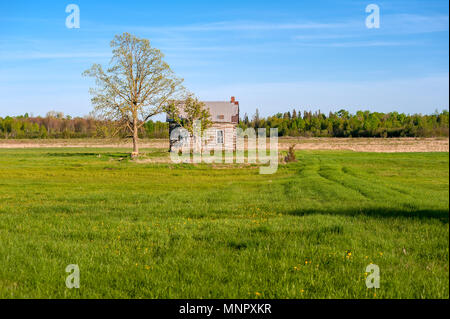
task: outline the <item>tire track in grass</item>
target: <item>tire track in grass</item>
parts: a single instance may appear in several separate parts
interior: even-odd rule
[[[328,166],[321,166],[317,172],[318,175],[324,179],[335,184],[340,186],[348,191],[350,190],[355,192],[362,197],[367,200],[372,200],[371,196],[366,192],[356,187],[351,186],[342,179],[334,178],[331,177],[333,172],[337,172],[338,168],[331,167],[327,165]]]
[[[362,178],[358,176],[352,175],[344,172],[342,168],[339,164],[332,164],[334,165],[326,164],[328,165],[321,166],[318,172],[322,177],[346,188],[357,192],[367,199],[373,201],[385,201],[388,199],[398,203],[400,194],[400,197],[402,194],[398,192],[393,193],[391,189],[387,188],[385,185],[381,185],[378,181],[371,180],[368,178]]]
[[[321,174],[322,164],[322,160],[319,158],[312,158],[308,164],[304,164],[302,168],[298,172],[298,176],[304,179],[308,179],[312,181],[310,189],[314,191],[317,194],[323,199],[335,200],[339,198],[343,200],[354,200],[356,195],[356,198],[369,199],[365,194],[357,190],[347,187],[342,184],[336,183],[336,181],[332,180]],[[339,185],[342,190],[346,190],[344,192],[339,190],[335,185]]]
[[[355,173],[354,171],[347,167],[343,166],[341,170],[343,174],[348,174],[356,178],[364,178],[368,180],[375,181],[375,180],[372,175],[365,173]],[[409,192],[399,187],[387,184],[388,183],[383,183],[382,187],[387,187],[391,190],[407,197],[414,199],[414,196]]]

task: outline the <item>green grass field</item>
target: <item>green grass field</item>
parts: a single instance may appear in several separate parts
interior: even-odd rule
[[[213,168],[209,165],[139,164],[129,160],[125,149],[56,148],[52,149],[0,149],[0,298],[449,298],[449,153],[362,153],[338,151],[297,151],[299,163],[280,165],[275,175],[260,175],[256,166],[240,167],[234,166]],[[381,288],[366,289],[365,270],[370,263],[379,265],[381,273]],[[68,289],[65,285],[67,264],[79,264],[81,277],[81,289]],[[168,156],[164,151],[146,149],[148,157]]]

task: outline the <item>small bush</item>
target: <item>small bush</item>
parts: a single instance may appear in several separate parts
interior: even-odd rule
[[[286,163],[293,162],[297,162],[297,160],[295,154],[295,148],[296,144],[294,144],[289,147],[288,153],[284,160],[285,160]]]

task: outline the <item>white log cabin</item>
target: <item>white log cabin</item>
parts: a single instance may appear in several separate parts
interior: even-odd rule
[[[210,119],[212,123],[211,127],[206,130],[206,140],[203,141],[202,149],[214,149],[221,148],[224,150],[235,150],[236,146],[236,129],[239,122],[239,103],[234,96],[228,101],[202,101],[209,110],[211,117]],[[167,117],[167,122],[169,122],[170,148],[173,150],[181,147],[186,142],[187,136],[174,138],[172,132],[181,126],[173,120]],[[182,119],[182,114],[180,116]]]

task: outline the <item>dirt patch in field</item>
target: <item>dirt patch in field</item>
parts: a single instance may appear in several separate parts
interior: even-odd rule
[[[29,139],[17,140],[9,139],[11,140],[0,140],[0,148],[132,148],[132,140],[114,139],[39,139],[33,140]],[[142,139],[139,144],[140,148],[169,148],[169,141],[165,139]]]
[[[449,152],[449,138],[362,138],[316,138],[294,139],[285,138],[279,140],[279,149],[283,150],[287,150],[290,145],[296,144],[295,149],[298,150],[347,150],[359,152]]]
[[[449,138],[279,138],[279,150],[287,150],[291,144],[296,144],[295,150],[345,150],[361,152],[449,152]],[[0,148],[125,148],[132,149],[132,141],[112,139],[58,139],[50,140],[0,140]],[[142,139],[140,142],[140,149],[169,149],[169,143],[167,139]],[[149,159],[150,163],[155,159]]]

